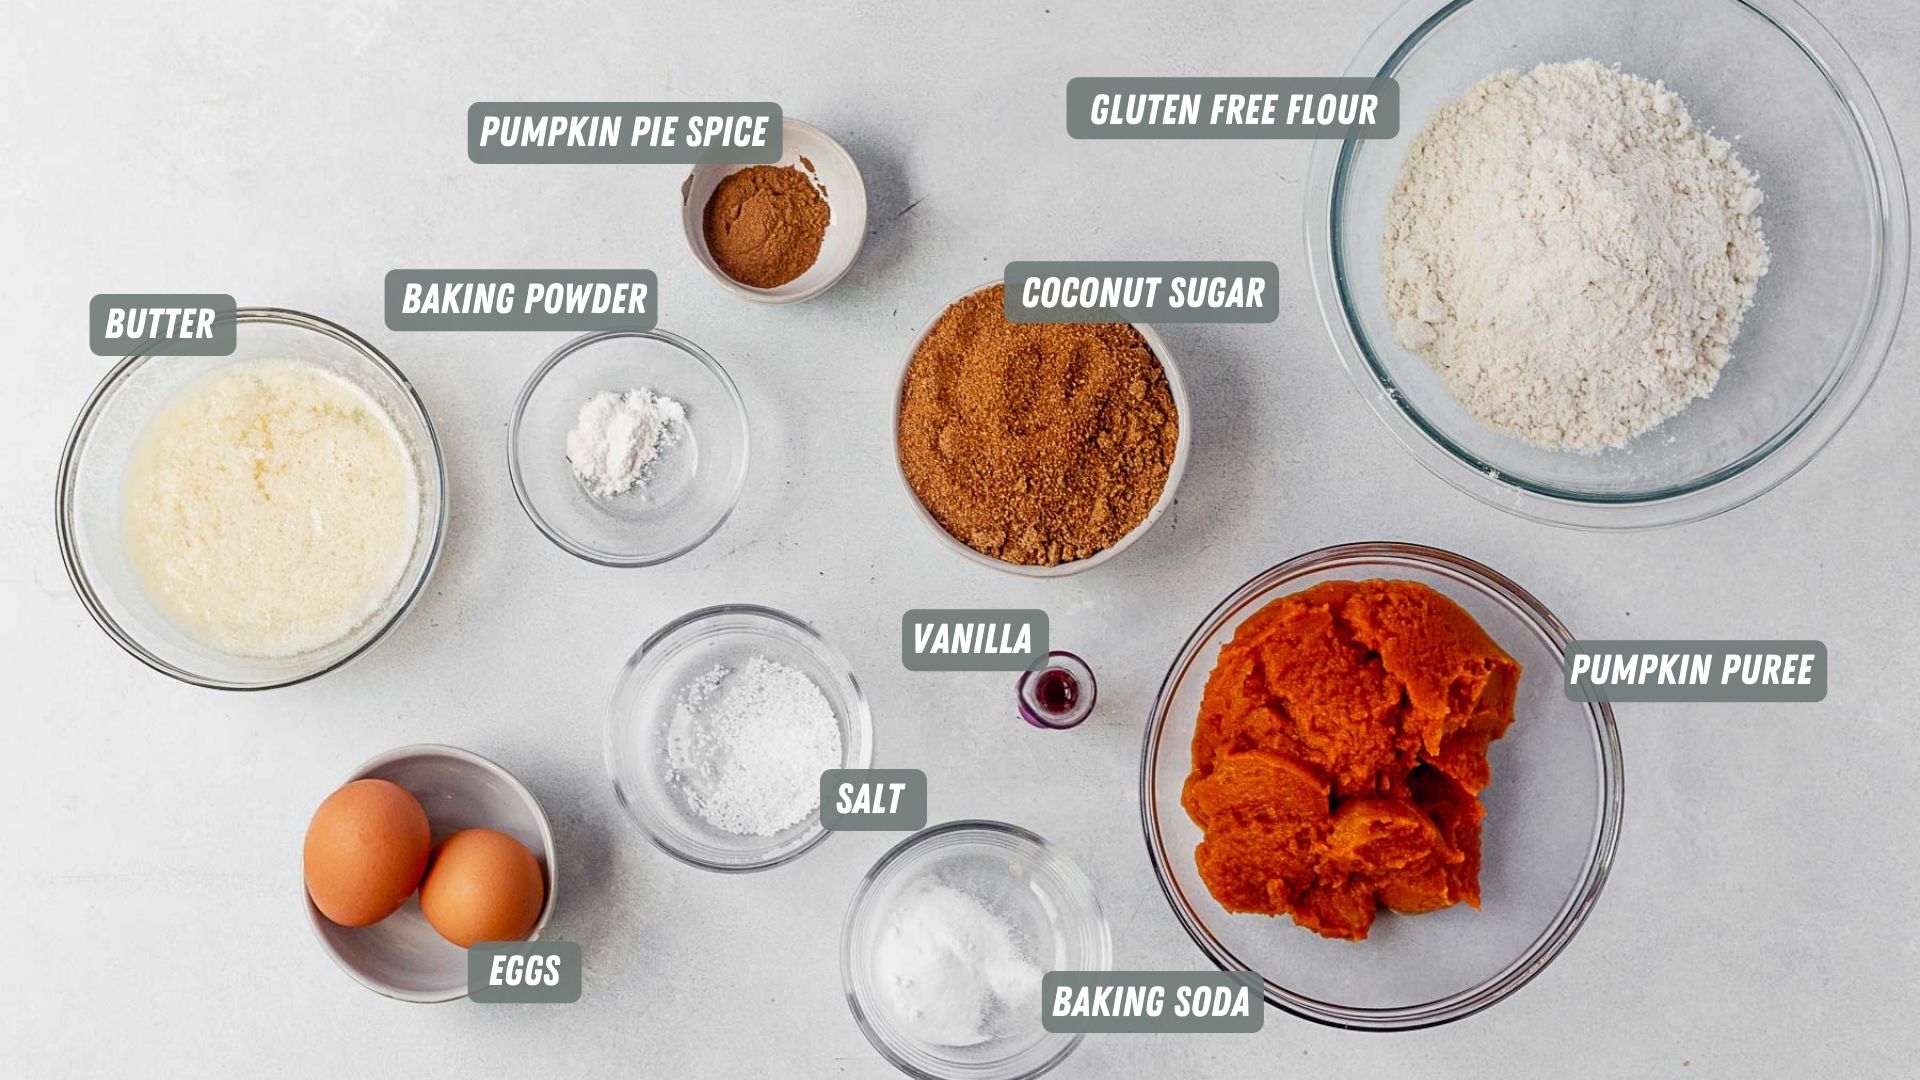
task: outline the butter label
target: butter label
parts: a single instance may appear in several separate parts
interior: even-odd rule
[[[1278,319],[1278,268],[1273,262],[1241,261],[1024,261],[1008,263],[1003,277],[1005,316],[1012,322],[1039,323],[1139,322],[1146,323],[1268,323]]]
[[[138,293],[134,294],[97,294],[91,300],[89,314],[90,351],[100,356],[162,355],[167,356],[227,356],[236,350],[235,298],[226,294],[196,293]]]
[[[1827,649],[1817,640],[1596,640],[1574,642],[1568,649],[1562,685],[1569,700],[1620,702],[1817,702],[1825,699],[1827,687]]]
[[[569,163],[626,164],[773,164],[782,158],[782,110],[773,102],[475,102],[468,111],[468,158],[478,164]]]
[[[1350,139],[1394,138],[1400,127],[1400,91],[1393,78],[1305,77],[1083,77],[1069,80],[1066,97],[1068,134],[1075,139]]]
[[[1049,623],[1047,613],[1038,609],[911,609],[902,614],[902,664],[909,671],[1020,671],[1037,669],[1045,664],[1049,649]]]
[[[1042,984],[1042,1020],[1045,1031],[1057,1033],[1139,1033],[1143,1032],[1244,1033],[1259,1032],[1265,1019],[1261,979],[1250,972],[1125,971],[1104,972],[1056,971],[1045,974]]]

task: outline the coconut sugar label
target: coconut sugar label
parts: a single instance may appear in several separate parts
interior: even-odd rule
[[[1014,323],[1273,323],[1278,317],[1278,268],[1272,261],[1021,261],[1008,263],[1004,275],[1005,318]]]

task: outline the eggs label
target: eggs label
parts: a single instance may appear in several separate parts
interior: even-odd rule
[[[923,771],[915,769],[829,769],[821,777],[820,812],[823,826],[830,831],[915,831],[925,826],[927,818],[927,778]]]
[[[1264,1018],[1264,1002],[1259,977],[1249,972],[1140,971],[1054,971],[1043,976],[1041,1004],[1043,1027],[1051,1033],[1112,1032],[1144,1032],[1247,1033],[1260,1031]]]
[[[468,996],[475,1003],[570,1003],[578,1001],[582,992],[580,945],[576,943],[553,941],[517,941],[513,942],[476,942],[468,951]]]

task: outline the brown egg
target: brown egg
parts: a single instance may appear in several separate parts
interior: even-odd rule
[[[420,908],[432,927],[450,942],[465,948],[478,941],[522,940],[532,929],[546,900],[542,870],[535,856],[517,840],[495,829],[466,829],[447,838],[439,844],[421,887]]]
[[[414,796],[389,780],[367,779],[350,782],[327,797],[316,811],[306,833],[303,852],[304,875],[309,896],[325,917],[342,926],[357,927],[376,923],[402,906],[421,881],[431,850],[431,831],[424,809]]]

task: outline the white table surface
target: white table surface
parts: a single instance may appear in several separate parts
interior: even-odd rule
[[[17,346],[0,412],[0,612],[8,701],[0,727],[0,1075],[893,1076],[859,1034],[840,995],[837,932],[854,883],[895,836],[844,834],[778,872],[730,878],[685,868],[650,848],[619,814],[599,761],[602,717],[616,669],[649,631],[688,609],[732,600],[766,603],[810,618],[851,656],[874,705],[882,763],[927,769],[933,820],[982,815],[1024,824],[1056,841],[1090,873],[1111,914],[1118,967],[1175,969],[1204,963],[1159,895],[1138,833],[1135,788],[1141,720],[1175,648],[1217,598],[1260,568],[1325,543],[1395,537],[1457,549],[1510,574],[1589,637],[1821,637],[1832,648],[1832,691],[1820,706],[1623,706],[1628,808],[1616,869],[1587,927],[1549,971],[1496,1009],[1440,1030],[1390,1036],[1340,1033],[1273,1012],[1260,1035],[1091,1037],[1057,1076],[1886,1076],[1913,1066],[1920,769],[1911,704],[1920,694],[1912,538],[1920,528],[1911,408],[1920,386],[1912,316],[1871,399],[1810,468],[1759,502],[1705,523],[1642,535],[1588,535],[1531,524],[1484,507],[1422,471],[1370,415],[1329,349],[1299,247],[1307,143],[1074,143],[1061,128],[1063,81],[1073,74],[1328,74],[1343,65],[1391,2],[902,5],[560,3],[524,6],[345,0],[296,16],[284,4],[14,4],[0,36],[6,311]],[[93,292],[211,289],[333,317],[388,351],[420,387],[447,447],[453,508],[446,554],[419,608],[396,637],[347,670],[290,690],[234,696],[177,685],[130,660],[90,622],[62,573],[51,514],[54,466],[70,420],[109,362],[87,354],[81,323]],[[1032,583],[975,568],[938,548],[909,517],[889,468],[888,398],[902,351],[946,299],[1015,258],[1272,258],[1282,269],[1277,325],[1163,328],[1194,388],[1195,454],[1173,515],[1116,563],[1070,580]],[[394,334],[383,327],[381,276],[401,266],[651,266],[660,276],[665,326],[699,341],[728,365],[751,408],[757,451],[738,513],[701,549],[660,569],[614,572],[575,561],[542,539],[512,500],[503,437],[514,392],[563,334]],[[350,767],[378,751],[413,741],[447,741],[496,758],[528,782],[554,818],[563,894],[550,934],[585,945],[585,999],[572,1006],[406,1006],[374,996],[334,970],[303,922],[296,850],[311,809]],[[748,305],[711,283],[683,247],[676,206],[681,167],[475,167],[463,149],[466,106],[481,100],[771,99],[842,138],[866,171],[872,234],[852,275],[821,300],[788,309]],[[912,606],[1041,606],[1101,676],[1099,715],[1067,735],[1026,730],[1010,718],[1004,676],[906,674],[897,660],[899,612]],[[1920,152],[1920,22],[1900,0],[1811,0],[1866,73],[1910,155]]]

